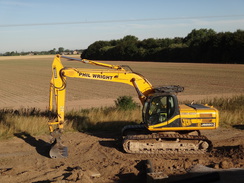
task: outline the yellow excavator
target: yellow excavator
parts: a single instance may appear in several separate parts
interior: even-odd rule
[[[205,136],[201,135],[200,130],[205,130],[216,129],[219,124],[219,114],[217,109],[211,106],[191,103],[192,104],[183,104],[179,105],[176,94],[183,91],[183,87],[174,85],[170,86],[153,87],[149,81],[143,76],[133,71],[129,66],[119,65],[112,65],[85,59],[78,59],[60,55],[56,55],[53,61],[52,68],[52,76],[50,84],[50,95],[49,110],[53,112],[53,101],[55,101],[56,118],[48,123],[50,132],[52,137],[52,145],[49,153],[51,158],[59,158],[68,156],[67,148],[61,143],[61,137],[65,123],[65,106],[66,78],[69,77],[123,83],[133,86],[137,93],[142,105],[142,123],[137,125],[127,125],[122,130],[122,134],[123,140],[122,144],[124,151],[128,153],[169,154],[193,154],[204,153],[211,150],[212,144]],[[61,62],[61,58],[79,62],[104,67],[101,69],[74,68],[68,67],[64,67]]]

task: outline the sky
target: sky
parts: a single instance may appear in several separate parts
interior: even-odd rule
[[[65,49],[86,49],[90,44],[100,40],[107,40],[120,39],[127,35],[132,35],[137,37],[141,40],[149,38],[164,38],[185,37],[194,29],[212,29],[218,32],[234,32],[239,29],[244,30],[244,0],[68,0],[0,0],[0,54],[9,51],[25,52],[30,51],[46,51],[62,47]]]

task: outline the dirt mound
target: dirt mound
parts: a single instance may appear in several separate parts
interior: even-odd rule
[[[222,158],[226,157],[234,159],[244,159],[244,146],[242,145],[237,145],[235,146],[225,146],[217,147],[212,151],[212,155],[215,157],[221,157],[219,158],[223,157]]]
[[[87,134],[77,132],[64,134],[63,139],[65,145],[68,146],[69,158],[61,159],[50,159],[48,153],[50,147],[49,140],[49,136],[34,137],[23,134],[19,134],[14,138],[6,140],[0,142],[0,170],[1,182],[9,183],[12,182],[60,182],[64,183],[69,182],[97,182],[101,183],[116,182],[146,182],[146,172],[145,161],[150,160],[153,164],[155,171],[163,172],[169,176],[184,174],[194,165],[198,164],[217,169],[240,168],[244,168],[244,150],[242,142],[244,138],[243,130],[229,129],[222,129],[207,132],[208,138],[213,141],[214,147],[212,152],[205,155],[183,156],[149,155],[145,155],[127,154],[122,151],[121,143],[119,139],[120,134],[113,132],[103,132]]]

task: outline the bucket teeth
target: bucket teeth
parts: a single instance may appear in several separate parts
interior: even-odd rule
[[[52,145],[51,143],[51,148],[49,154],[51,158],[63,158],[68,157],[68,152],[67,147],[62,144],[61,137],[62,133],[61,130],[58,129],[54,130],[51,134],[52,138],[53,137],[51,141]]]
[[[67,147],[63,146],[59,140],[55,140],[53,144],[52,143],[51,148],[49,154],[51,158],[63,158],[68,157],[68,151]]]

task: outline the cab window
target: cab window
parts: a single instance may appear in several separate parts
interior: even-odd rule
[[[164,122],[166,121],[173,116],[174,110],[175,109],[174,102],[174,98],[171,96],[159,96],[152,98],[152,100],[150,102],[147,107],[148,109],[147,119],[146,120],[149,125],[152,125]]]

